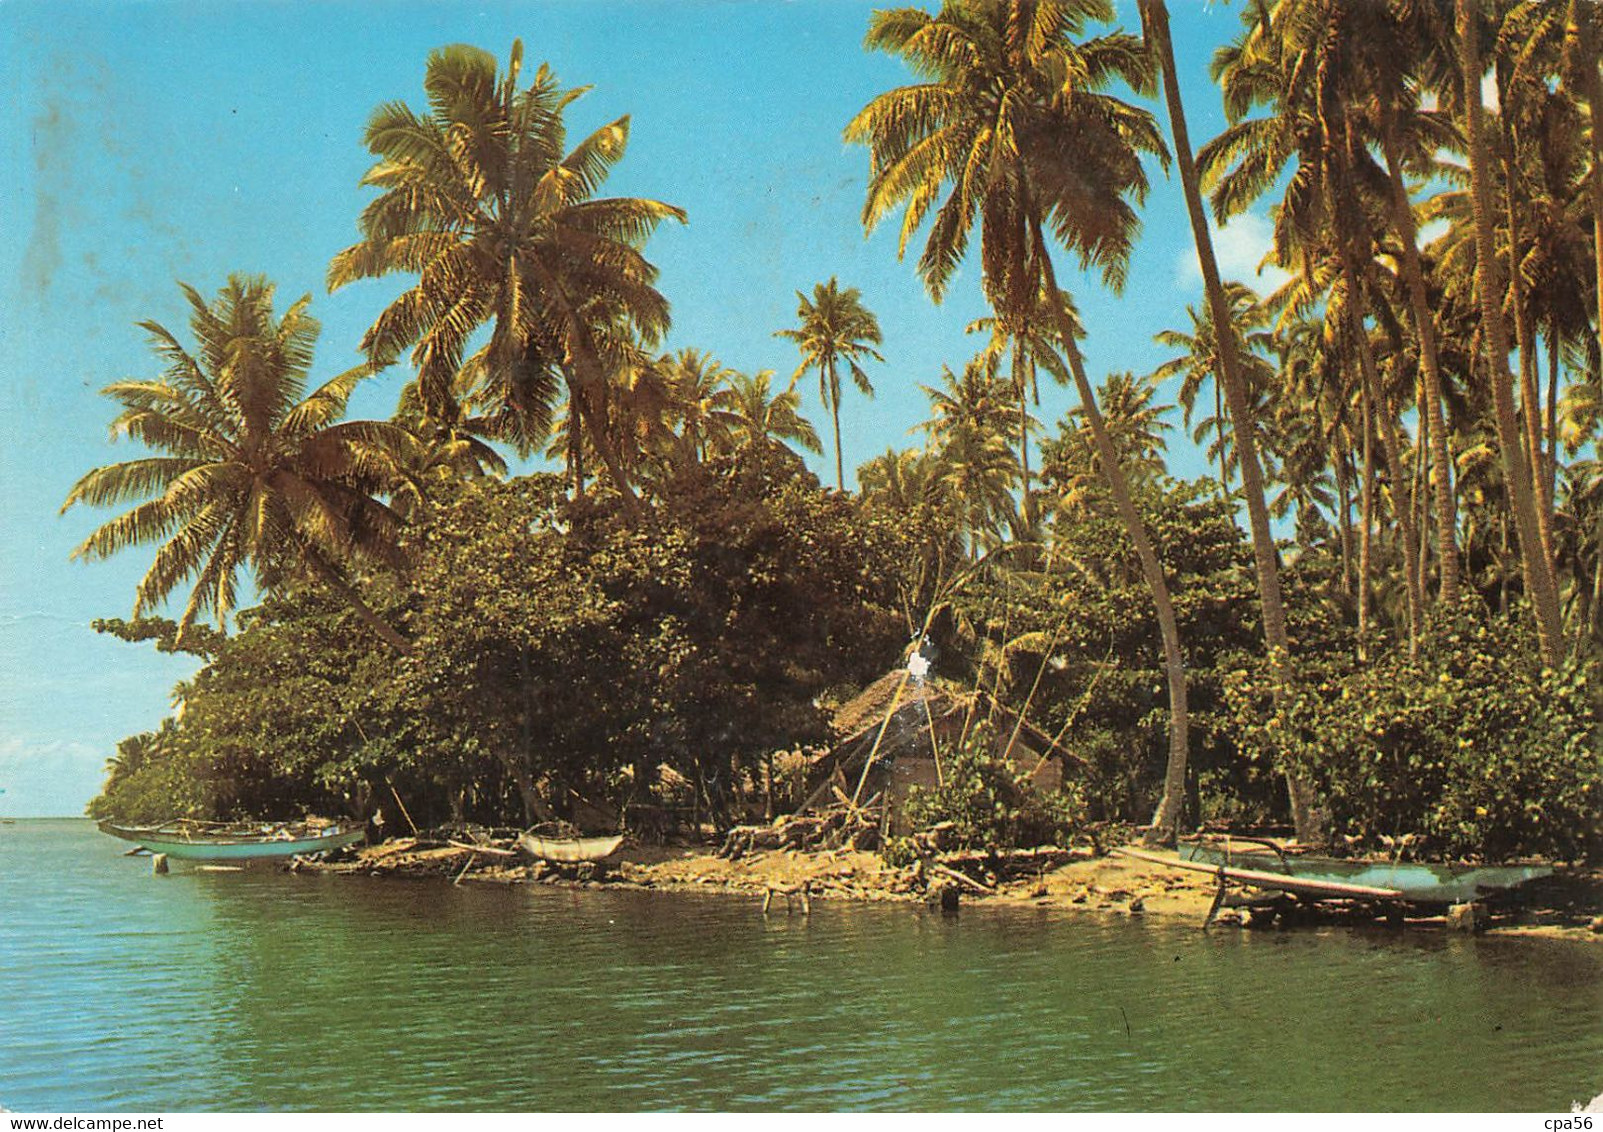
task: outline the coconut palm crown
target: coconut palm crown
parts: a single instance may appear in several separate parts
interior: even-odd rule
[[[238,573],[248,568],[264,591],[308,575],[333,588],[389,643],[404,650],[407,642],[364,604],[344,576],[348,568],[397,562],[398,516],[375,496],[394,489],[414,439],[401,425],[372,421],[340,421],[355,385],[374,371],[371,363],[359,366],[305,392],[319,325],[307,312],[310,296],[302,297],[277,318],[273,310],[274,287],[261,278],[233,276],[210,304],[193,288],[181,285],[189,304],[193,351],[157,322],[140,323],[166,367],[159,379],[116,381],[102,391],[124,407],[111,426],[112,437],[130,436],[160,453],[94,469],[73,485],[62,510],[79,503],[101,506],[138,502],[132,509],[99,527],[72,553],[74,558],[101,560],[135,545],[159,544],[154,561],[137,588],[135,618],[156,607],[187,582],[192,586],[179,624],[181,634],[202,614],[212,613],[223,627],[236,601]]]
[[[966,252],[971,229],[980,221],[982,269],[987,296],[1000,311],[1030,310],[1036,300],[1041,269],[1029,262],[1041,251],[1029,242],[1031,220],[1039,216],[1057,240],[1116,289],[1122,287],[1148,183],[1140,155],[1167,155],[1152,115],[1099,89],[1118,80],[1143,93],[1152,90],[1150,65],[1140,39],[1119,32],[1079,40],[1088,23],[1110,21],[1114,13],[1108,0],[948,0],[936,16],[914,7],[875,12],[864,46],[898,56],[927,81],[891,90],[873,99],[846,127],[846,140],[869,146],[872,166],[862,219],[869,229],[901,208],[900,254],[930,221],[918,269],[933,298],[940,301]]]
[[[838,488],[845,490],[840,428],[841,381],[839,372],[843,362],[860,392],[872,398],[874,389],[859,359],[884,360],[875,348],[881,341],[881,331],[876,316],[862,303],[860,291],[854,287],[840,289],[836,276],[816,285],[811,299],[798,291],[798,327],[777,331],[775,335],[794,342],[803,356],[792,380],[812,369],[818,370],[821,402],[833,418]]]
[[[519,88],[523,45],[515,40],[505,74],[499,74],[493,54],[459,44],[431,52],[424,77],[429,109],[423,114],[397,101],[380,105],[370,117],[364,141],[379,159],[362,180],[381,191],[359,218],[362,241],[334,257],[327,276],[330,288],[398,272],[417,276],[417,282],[387,307],[364,336],[362,347],[374,360],[390,360],[409,347],[425,403],[432,410],[450,399],[458,371],[466,368],[489,417],[500,407],[505,436],[528,453],[544,439],[564,382],[581,424],[591,433],[621,490],[629,491],[604,434],[605,387],[632,346],[658,343],[669,324],[668,303],[655,287],[657,272],[640,251],[661,220],[686,218],[681,208],[646,198],[597,198],[596,193],[627,147],[630,119],[621,116],[567,150],[564,113],[588,88],[564,89],[544,63],[528,87]],[[475,332],[487,325],[492,329],[483,346],[468,354]]]

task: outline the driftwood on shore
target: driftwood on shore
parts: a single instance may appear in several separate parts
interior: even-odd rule
[[[716,856],[734,861],[755,851],[830,849],[845,848],[865,850],[878,847],[880,830],[877,814],[867,807],[842,806],[822,813],[781,818],[769,825],[736,826],[729,830]]]

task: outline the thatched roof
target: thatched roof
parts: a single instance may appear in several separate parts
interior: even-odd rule
[[[886,743],[894,747],[932,722],[939,722],[958,712],[991,718],[1007,731],[1017,730],[1021,739],[1040,753],[1074,758],[1052,737],[982,690],[964,691],[942,685],[931,679],[912,679],[903,668],[895,668],[871,683],[857,696],[837,710],[831,725],[837,739],[836,750],[840,755],[851,751],[865,740],[872,742],[884,727]]]
[[[872,728],[880,727],[895,702],[897,715],[909,705],[927,704],[936,717],[944,716],[956,702],[956,697],[936,685],[933,681],[911,679],[904,668],[895,668],[871,683],[860,693],[837,710],[831,722],[831,728],[839,741],[847,741]]]

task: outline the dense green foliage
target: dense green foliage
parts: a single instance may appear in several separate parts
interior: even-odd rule
[[[387,803],[393,785],[418,821],[456,817],[515,824],[538,814],[542,801],[564,814],[576,797],[617,808],[665,764],[691,780],[714,814],[728,805],[731,782],[774,749],[825,737],[821,693],[869,679],[906,634],[895,611],[894,561],[904,552],[900,532],[784,462],[753,455],[710,464],[681,482],[644,521],[634,522],[608,500],[569,501],[551,476],[463,486],[416,525],[414,580],[424,599],[386,601],[416,639],[413,654],[401,655],[370,642],[342,609],[314,596],[275,599],[243,618],[242,629],[182,691],[182,719],[123,752],[96,810],[132,817],[175,806],[192,813],[265,816],[295,809],[334,811]],[[195,780],[190,790],[163,799],[147,783],[168,778],[175,761]]]
[[[1534,853],[1566,859],[1596,858],[1603,850],[1603,760],[1596,695],[1584,666],[1570,664],[1557,671],[1540,666],[1527,628],[1500,617],[1466,616],[1435,631],[1417,658],[1396,647],[1361,666],[1339,652],[1307,665],[1294,693],[1275,711],[1260,666],[1236,669],[1225,680],[1232,725],[1247,761],[1290,760],[1318,783],[1339,829],[1369,848],[1381,848],[1382,840],[1414,835],[1417,850],[1433,856],[1501,858]]]
[[[930,399],[921,445],[865,463],[848,495],[841,456],[842,370],[867,395],[882,330],[857,289],[832,278],[797,296],[798,375],[783,389],[690,346],[663,353],[670,320],[645,244],[675,205],[597,195],[628,144],[624,117],[569,146],[564,116],[580,92],[471,47],[443,47],[426,62],[427,113],[386,102],[372,115],[361,241],[334,257],[331,284],[399,274],[410,281],[363,337],[368,363],[306,392],[317,328],[301,301],[277,315],[268,282],[235,277],[210,304],[188,290],[193,348],[149,322],[162,374],[109,387],[125,432],[156,454],[88,472],[67,503],[132,505],[79,548],[87,558],[158,545],[129,621],[97,622],[107,633],[205,657],[172,719],[121,744],[93,813],[141,818],[343,811],[507,823],[688,801],[697,818],[730,821],[781,750],[804,782],[808,747],[829,745],[828,711],[902,659],[909,637],[932,638],[941,670],[1024,714],[1069,752],[1063,797],[1023,793],[978,735],[952,757],[946,783],[910,802],[914,822],[953,821],[962,844],[999,846],[1060,836],[1070,820],[1279,826],[1372,849],[1407,837],[1429,855],[1602,857],[1603,480],[1597,459],[1603,388],[1602,8],[1582,0],[1455,0],[1456,26],[1405,0],[1271,0],[1242,8],[1242,35],[1214,58],[1228,126],[1191,159],[1183,146],[1162,0],[1141,0],[1145,39],[1114,30],[1107,0],[944,0],[939,9],[876,12],[866,43],[905,62],[919,81],[875,96],[846,129],[869,150],[867,226],[903,211],[902,248],[924,239],[917,270],[938,302],[975,243],[990,344],[934,373],[873,377],[918,382]],[[1153,162],[1170,149],[1147,99],[1159,76],[1199,245],[1204,190],[1221,219],[1279,191],[1272,255],[1291,280],[1272,296],[1220,279],[1158,339],[1174,356],[1152,375],[1086,376],[1082,322],[1053,265],[1064,252],[1121,285]],[[412,368],[391,421],[341,421],[351,390],[407,353]],[[824,491],[790,446],[820,451],[796,378],[817,369],[841,491]],[[1180,483],[1170,473],[1173,399],[1218,479]],[[1032,415],[1039,372],[1075,387],[1081,402],[1049,434]],[[563,469],[509,480],[501,447]],[[260,591],[226,634],[238,576]],[[142,615],[187,588],[179,623]],[[1497,107],[1472,96],[1490,75]]]

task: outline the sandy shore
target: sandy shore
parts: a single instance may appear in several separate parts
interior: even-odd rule
[[[889,867],[876,853],[844,849],[817,851],[778,850],[753,852],[733,861],[717,856],[706,846],[627,845],[599,867],[528,864],[520,858],[400,839],[357,850],[348,859],[315,867],[329,872],[405,877],[448,877],[459,883],[532,883],[664,891],[720,893],[748,898],[758,905],[771,893],[776,912],[788,903],[798,912],[803,885],[814,900],[927,902],[933,897],[917,866]],[[1028,906],[1079,914],[1149,918],[1202,926],[1214,901],[1214,885],[1207,876],[1114,855],[1100,856],[1081,849],[1065,862],[1046,861],[1023,876],[990,884],[984,872],[964,883],[938,875],[935,884],[956,886],[964,906]],[[1486,934],[1546,936],[1603,943],[1603,932],[1590,926],[1603,914],[1603,870],[1576,870],[1529,887],[1520,907],[1494,911]],[[1279,916],[1278,923],[1375,923],[1373,914],[1339,907]],[[1225,907],[1214,923],[1225,926],[1248,925],[1249,910]],[[1408,927],[1443,930],[1444,916],[1408,919]],[[1254,927],[1271,922],[1261,914]]]

